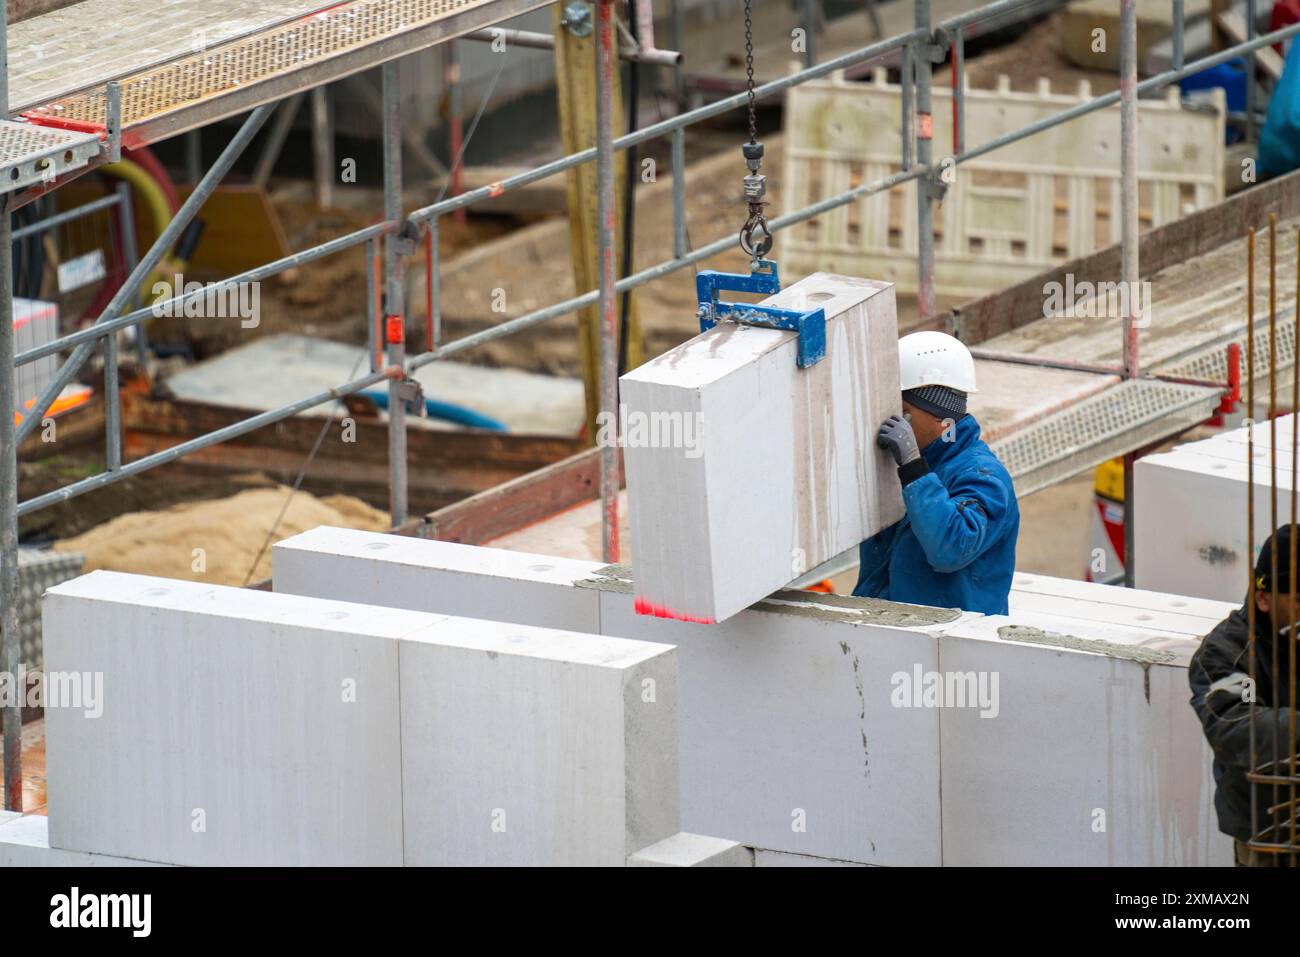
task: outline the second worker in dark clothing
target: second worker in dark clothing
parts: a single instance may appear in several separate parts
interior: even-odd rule
[[[1251,595],[1205,638],[1190,663],[1191,702],[1214,754],[1215,804],[1220,830],[1235,838],[1238,864],[1274,865],[1286,862],[1288,856],[1249,852],[1246,845],[1256,827],[1267,841],[1290,839],[1290,819],[1285,807],[1277,817],[1282,829],[1277,836],[1268,831],[1275,819],[1269,808],[1288,799],[1289,787],[1255,784],[1255,811],[1252,825],[1251,785],[1245,776],[1252,765],[1250,718],[1252,697],[1255,705],[1255,766],[1272,761],[1276,752],[1286,773],[1286,760],[1296,751],[1297,743],[1289,731],[1289,675],[1296,641],[1291,624],[1300,608],[1290,591],[1290,556],[1293,527],[1288,525],[1278,529],[1261,550],[1255,567],[1255,660],[1253,685],[1249,659],[1249,610]],[[1276,576],[1272,550],[1276,547]]]

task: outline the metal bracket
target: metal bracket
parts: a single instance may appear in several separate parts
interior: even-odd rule
[[[403,403],[407,414],[422,417],[426,415],[426,408],[422,384],[414,378],[406,377],[397,383],[396,392],[398,397]]]
[[[121,110],[121,90],[119,81],[112,81],[107,84],[105,104],[105,131],[106,137],[104,147],[107,163],[118,163],[121,159],[122,117]]]
[[[933,166],[927,175],[920,178],[920,182],[928,197],[938,203],[942,203],[950,185],[942,180],[942,162]]]
[[[564,7],[560,25],[573,36],[581,38],[591,35],[593,28],[593,21],[591,7],[583,0],[574,0]]]
[[[914,44],[915,53],[920,58],[934,64],[941,64],[947,59],[947,51],[950,41],[946,42],[944,36],[940,35],[941,31],[935,30],[932,39],[936,42]]]
[[[395,252],[400,256],[410,256],[416,252],[422,240],[422,231],[418,224],[410,220],[405,220],[394,237]]]
[[[826,350],[825,313],[821,307],[806,312],[756,304],[725,302],[718,299],[718,292],[723,291],[774,294],[781,290],[776,261],[756,258],[751,265],[751,273],[747,275],[708,270],[699,272],[696,278],[700,331],[707,331],[724,318],[742,324],[793,331],[798,334],[798,352],[797,363],[800,368],[809,368],[824,358]]]

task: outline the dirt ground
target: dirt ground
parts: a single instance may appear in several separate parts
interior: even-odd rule
[[[1030,28],[1014,43],[987,52],[967,63],[967,88],[994,89],[999,75],[1006,75],[1013,90],[1035,90],[1040,77],[1050,81],[1052,92],[1059,94],[1077,93],[1079,82],[1087,81],[1094,96],[1118,90],[1118,75],[1110,72],[1084,69],[1070,62],[1062,52],[1065,12],[1058,11]],[[935,74],[935,83],[951,87],[950,71],[941,68]]]
[[[83,553],[86,571],[104,569],[237,586],[271,577],[271,544],[323,524],[375,531],[388,529],[388,515],[346,495],[318,497],[280,485],[244,490],[228,498],[176,504],[160,511],[134,512],[118,516],[82,535],[58,542],[54,550]]]
[[[218,474],[180,464],[172,464],[121,480],[114,484],[47,507],[19,519],[20,540],[25,544],[40,545],[80,535],[124,513],[165,509],[179,503],[222,498],[253,488],[271,486],[273,482],[259,474]],[[105,466],[102,452],[81,447],[34,462],[19,461],[19,498],[24,501],[103,471]]]

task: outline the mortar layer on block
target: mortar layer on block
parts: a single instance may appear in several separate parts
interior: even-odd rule
[[[904,627],[924,627],[946,624],[958,620],[962,615],[961,610],[898,603],[884,600],[827,594],[797,590],[783,589],[751,606],[753,610],[788,614],[839,622]],[[600,568],[593,576],[574,582],[575,586],[616,593],[631,594],[633,590],[632,568],[625,564],[612,564]]]
[[[1171,652],[1157,649],[1122,645],[1101,639],[1090,639],[1067,634],[1053,633],[1036,627],[1017,625],[1005,625],[998,628],[998,636],[1004,640],[1045,645],[1100,654],[1115,658],[1129,659],[1145,664],[1170,664],[1177,661],[1177,656]]]

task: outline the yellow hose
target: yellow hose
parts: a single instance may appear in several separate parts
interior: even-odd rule
[[[163,189],[144,168],[130,160],[123,159],[118,162],[100,167],[101,171],[129,182],[144,202],[159,236],[172,219],[172,212]],[[144,281],[132,302],[139,302],[143,289],[152,289],[155,283],[162,280],[164,276],[181,272],[186,265],[168,252],[162,261],[165,266],[154,270]],[[159,297],[153,297],[148,301],[153,302],[171,297],[172,293]]]

